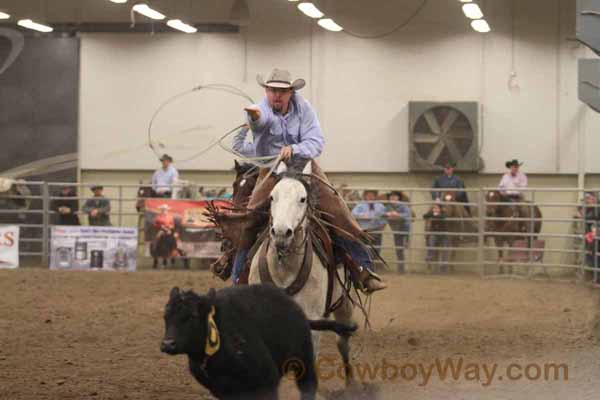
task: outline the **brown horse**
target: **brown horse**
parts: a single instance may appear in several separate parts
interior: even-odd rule
[[[239,246],[242,239],[243,225],[246,224],[246,220],[240,218],[239,223],[232,223],[232,219],[226,224],[220,223],[221,230],[220,234],[222,241],[221,246],[221,250],[223,254],[216,262],[211,265],[211,271],[225,281],[231,276],[236,250]],[[232,213],[243,210],[246,206],[258,179],[259,173],[259,169],[251,164],[239,164],[236,160],[234,170],[236,174],[233,185],[232,204]]]
[[[486,203],[506,203],[506,205],[502,204],[486,204],[486,216],[489,218],[505,218],[502,220],[486,220],[485,229],[487,233],[486,237],[492,237],[496,245],[499,249],[499,261],[502,262],[503,258],[503,252],[502,248],[506,242],[510,248],[516,240],[526,240],[530,249],[533,241],[538,236],[524,236],[519,234],[539,234],[542,227],[542,213],[538,206],[521,206],[513,204],[509,198],[497,190],[488,192],[486,196]],[[511,234],[509,235],[493,235],[494,232]],[[528,220],[517,220],[518,218],[535,219],[535,221]],[[500,264],[500,273],[504,272],[503,266]],[[512,273],[512,267],[508,266],[509,273]],[[530,203],[525,201],[519,201],[522,203]]]
[[[443,207],[445,211],[447,218],[452,219],[459,219],[456,220],[447,221],[448,231],[454,233],[473,233],[477,232],[477,225],[471,220],[468,219],[472,217],[467,209],[468,205],[454,204],[450,203],[461,203],[457,198],[458,191],[447,191],[442,193],[441,199],[443,203]],[[459,236],[453,236],[451,239],[453,248],[458,241]]]

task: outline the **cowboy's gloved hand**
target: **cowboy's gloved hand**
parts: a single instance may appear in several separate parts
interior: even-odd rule
[[[286,146],[282,148],[280,154],[282,160],[285,161],[289,160],[292,156],[293,155],[293,151],[291,146]]]
[[[253,121],[255,121],[259,119],[261,114],[260,112],[260,108],[256,105],[253,105],[249,106],[244,108],[244,109],[248,114],[252,120]]]

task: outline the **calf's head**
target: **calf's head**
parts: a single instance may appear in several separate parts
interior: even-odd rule
[[[183,354],[205,354],[213,355],[209,352],[218,350],[219,333],[214,322],[215,309],[213,304],[215,293],[214,289],[210,290],[208,296],[198,296],[192,291],[181,291],[175,286],[170,293],[169,300],[165,308],[164,316],[165,326],[165,334],[160,346],[161,351],[170,355]]]

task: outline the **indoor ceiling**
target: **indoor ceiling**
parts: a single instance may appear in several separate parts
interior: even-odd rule
[[[117,4],[107,0],[0,0],[0,10],[5,10],[17,19],[26,18],[43,21],[50,23],[122,23],[131,21],[130,11],[135,0],[130,0],[124,4]],[[151,0],[147,2],[155,9],[170,17],[184,18],[191,23],[215,23],[228,22],[231,9],[234,0]]]
[[[135,0],[130,0],[125,4],[115,4],[108,0],[0,0],[0,10],[6,10],[15,18],[29,18],[52,23],[124,23],[130,21],[130,9]],[[313,0],[313,2],[327,14],[349,23],[360,29],[362,25],[380,24],[382,28],[395,25],[413,13],[424,0]],[[181,18],[191,23],[218,23],[229,22],[230,15],[234,0],[146,0],[152,7],[171,17]],[[290,14],[299,13],[295,8],[295,3],[284,0],[247,0],[251,16],[257,12],[263,12],[267,8],[276,15],[280,13]],[[437,11],[424,13],[439,18],[462,17],[459,0],[428,0],[427,9],[433,8]]]

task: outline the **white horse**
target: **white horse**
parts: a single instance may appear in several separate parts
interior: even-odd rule
[[[269,272],[273,282],[279,287],[288,288],[297,278],[304,263],[307,237],[309,194],[303,183],[297,179],[285,177],[276,184],[271,193],[271,209],[270,240],[264,242],[252,260],[249,278],[249,284],[263,283],[259,269],[260,258],[264,251],[263,247],[267,245],[266,258]],[[302,308],[309,319],[317,319],[322,318],[325,311],[328,279],[327,271],[317,255],[313,253],[310,274],[304,286],[292,297]],[[337,280],[334,283],[332,298],[334,302],[344,294],[341,304],[333,313],[335,320],[343,323],[352,324],[353,307]],[[347,384],[352,383],[352,373],[349,363],[349,342],[347,337],[338,336],[337,345],[345,366]],[[312,332],[315,358],[318,354],[320,337],[319,332]],[[282,162],[277,169],[277,174],[287,173],[287,166]],[[311,162],[303,169],[303,175],[311,175]]]

